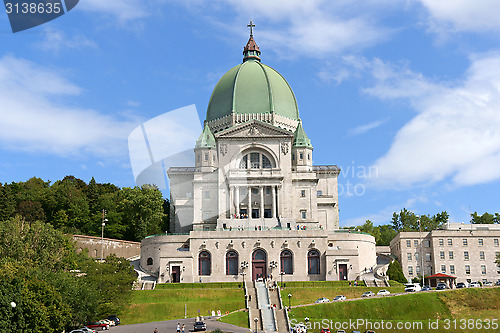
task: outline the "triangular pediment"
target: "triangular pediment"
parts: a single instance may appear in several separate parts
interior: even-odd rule
[[[250,121],[237,125],[223,131],[216,133],[215,136],[218,139],[226,138],[243,139],[275,138],[293,138],[294,134],[288,130],[282,129],[267,123],[257,120],[250,120]]]

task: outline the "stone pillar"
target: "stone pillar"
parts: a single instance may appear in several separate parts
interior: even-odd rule
[[[264,216],[264,188],[263,186],[259,186],[260,196],[260,205],[259,218],[263,218]]]
[[[277,216],[276,213],[276,190],[275,186],[270,187],[272,188],[271,201],[272,201],[271,210],[271,218],[275,218]]]
[[[240,188],[237,186],[235,186],[235,196],[236,204],[235,202],[236,207],[235,212],[239,218],[240,215],[240,198],[239,196],[240,192]]]
[[[233,219],[234,217],[234,193],[233,193],[235,188],[234,186],[230,186],[229,189],[229,205],[230,219]]]
[[[248,196],[248,208],[247,210],[249,220],[251,217],[252,219],[252,213],[251,196],[252,189],[249,185],[247,188]]]

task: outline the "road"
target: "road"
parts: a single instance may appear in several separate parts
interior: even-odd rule
[[[110,328],[109,333],[153,333],[156,327],[159,333],[176,333],[177,322],[186,326],[185,333],[193,332],[193,326],[195,319],[193,318],[189,318],[187,319],[179,319],[166,321],[127,325],[121,325]],[[207,326],[207,333],[218,328],[225,332],[242,333],[249,333],[250,329],[243,328],[225,323],[219,322],[214,319],[204,319]]]

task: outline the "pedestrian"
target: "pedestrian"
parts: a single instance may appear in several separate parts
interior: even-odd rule
[[[155,327],[154,333],[158,333],[158,329],[156,328]]]
[[[248,300],[250,303],[251,299],[251,295],[248,295]]]
[[[185,328],[185,324],[183,322],[182,327],[182,328],[181,332],[184,333]]]
[[[180,329],[181,329],[180,323],[177,324],[177,330],[176,328],[177,333],[180,333]]]

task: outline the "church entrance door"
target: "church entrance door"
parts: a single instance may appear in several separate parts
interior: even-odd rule
[[[347,264],[339,264],[339,280],[347,280]]]
[[[172,269],[172,282],[175,283],[179,283],[180,281],[180,266],[173,266]]]
[[[254,281],[260,278],[265,278],[267,274],[266,270],[267,262],[267,257],[266,253],[262,250],[258,249],[253,252],[252,259],[252,281]]]

